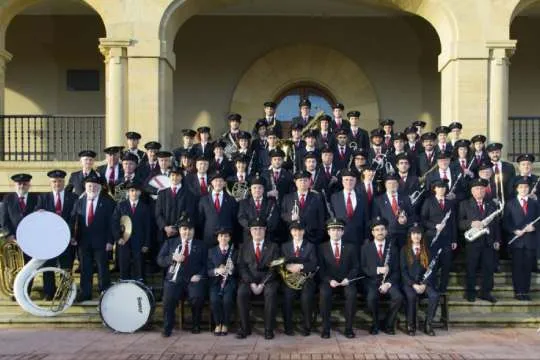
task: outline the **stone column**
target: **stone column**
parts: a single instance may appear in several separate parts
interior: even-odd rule
[[[6,66],[8,62],[13,58],[12,54],[5,50],[0,50],[0,114],[4,114],[5,106],[5,84]]]
[[[508,115],[508,77],[509,59],[515,50],[516,44],[516,40],[507,40],[505,41],[490,41],[485,44],[489,50],[489,77],[488,84],[489,88],[488,107],[488,128],[487,137],[492,142],[499,142],[505,145],[503,148],[503,158],[508,152],[510,144],[508,141],[509,126]]]
[[[105,140],[106,146],[122,145],[124,141],[124,136],[127,126],[127,117],[128,113],[127,109],[128,97],[127,74],[128,69],[127,52],[127,47],[131,45],[131,41],[127,40],[109,39],[104,38],[100,40],[100,50],[105,58],[106,70],[106,101]]]

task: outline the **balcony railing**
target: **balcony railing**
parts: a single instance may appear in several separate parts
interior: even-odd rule
[[[526,117],[523,116],[519,117],[509,117],[509,132],[510,130],[509,138],[510,144],[508,144],[508,160],[515,161],[518,155],[525,153],[533,153],[538,160],[540,157],[540,117],[536,116],[532,117],[533,116]]]
[[[0,115],[0,161],[70,161],[78,159],[77,155],[80,150],[87,149],[92,149],[99,153],[104,146],[105,115],[97,115]]]

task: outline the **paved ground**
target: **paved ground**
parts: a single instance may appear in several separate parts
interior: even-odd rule
[[[395,336],[384,335],[370,336],[363,330],[357,330],[357,338],[349,340],[334,332],[331,339],[323,340],[316,333],[306,338],[299,336],[289,337],[279,333],[273,341],[265,340],[257,333],[245,340],[236,340],[232,334],[226,337],[214,337],[209,332],[196,335],[186,332],[175,332],[172,337],[165,339],[161,337],[159,331],[144,332],[128,335],[112,333],[104,329],[98,330],[60,329],[56,330],[38,329],[12,329],[0,330],[0,360],[23,359],[47,360],[62,359],[136,360],[141,359],[162,360],[330,360],[385,359],[540,359],[540,336],[534,328],[514,329],[458,329],[447,332],[439,329],[437,337],[430,337],[420,334],[413,338],[401,333]]]

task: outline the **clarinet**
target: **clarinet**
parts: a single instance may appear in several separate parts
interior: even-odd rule
[[[222,278],[220,286],[219,295],[222,296],[224,295],[224,291],[228,278],[232,273],[233,266],[234,266],[232,262],[232,255],[234,248],[234,244],[232,244],[229,250],[229,252],[225,265],[225,269],[226,271]]]
[[[439,249],[436,254],[432,259],[427,268],[426,271],[423,276],[421,282],[422,285],[426,283],[429,277],[433,273],[433,269],[434,270],[439,257],[442,251],[442,249]]]
[[[390,243],[387,249],[384,265],[385,267],[389,265],[391,249],[391,245]],[[388,272],[384,273],[382,278],[381,285],[385,283],[385,281],[390,270],[389,268],[388,271]]]

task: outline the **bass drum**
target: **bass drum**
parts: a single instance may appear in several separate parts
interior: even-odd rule
[[[116,332],[125,333],[132,333],[137,331],[146,326],[152,317],[155,307],[155,300],[151,291],[146,285],[141,282],[133,280],[123,280],[114,284],[103,293],[100,298],[98,307],[100,315],[104,325]]]

